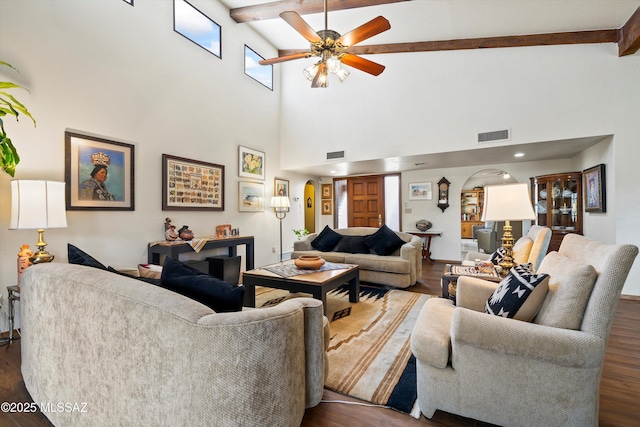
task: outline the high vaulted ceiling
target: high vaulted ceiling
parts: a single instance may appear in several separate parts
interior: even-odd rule
[[[367,40],[356,46],[358,54],[405,52],[400,55],[411,55],[413,51],[425,51],[535,45],[589,43],[617,43],[620,55],[635,54],[640,46],[640,0],[328,0],[328,28],[343,34],[376,17],[382,15],[390,21],[392,29]],[[514,162],[514,153],[521,151],[529,152],[523,161],[544,160],[552,158],[569,158],[604,139],[605,135],[570,140],[541,142],[522,146],[507,146],[466,151],[349,163],[321,165],[305,171],[322,175],[351,175],[430,168],[433,164],[442,167],[470,166],[469,159],[473,159],[474,166]],[[308,50],[309,44],[304,38],[278,16],[282,11],[292,10],[298,12],[316,31],[324,29],[323,0],[219,0],[230,9],[230,16],[239,23],[250,26],[272,44],[282,55],[294,50]],[[375,56],[369,57],[376,62]]]
[[[620,36],[619,32],[640,6],[640,0],[328,0],[328,27],[342,34],[380,15],[386,17],[391,22],[391,29],[364,42],[355,53],[386,52],[403,52],[460,48],[512,46],[538,44],[599,42],[616,42]],[[280,50],[307,49],[310,45],[296,31],[278,17],[280,12],[288,10],[296,11],[316,30],[324,29],[323,0],[288,0],[276,1],[254,0],[221,0],[230,10],[231,17],[237,21],[251,26]],[[626,34],[627,40],[620,40],[627,54],[635,52],[640,45],[640,16]],[[394,44],[382,51],[380,44]],[[483,39],[474,43],[468,39]]]

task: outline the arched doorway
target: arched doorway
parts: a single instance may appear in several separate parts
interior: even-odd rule
[[[508,172],[501,169],[485,169],[477,172],[470,176],[462,186],[460,219],[461,223],[461,245],[462,259],[464,259],[467,252],[478,252],[477,241],[473,231],[484,224],[481,220],[484,200],[484,187],[488,185],[495,185],[507,183],[517,183],[517,180],[511,176]]]
[[[304,198],[303,202],[304,206],[304,227],[311,233],[315,233],[315,187],[312,181],[307,181],[304,188]]]

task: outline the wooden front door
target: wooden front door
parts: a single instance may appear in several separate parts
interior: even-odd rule
[[[379,227],[385,223],[384,212],[385,214],[384,189],[384,176],[370,176],[368,177],[356,177],[347,179],[347,193],[349,198],[348,219],[348,223],[349,227]]]

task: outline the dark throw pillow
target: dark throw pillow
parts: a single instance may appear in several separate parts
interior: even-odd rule
[[[195,300],[209,307],[217,313],[224,312],[233,312],[242,310],[245,289],[243,285],[233,286],[226,282],[204,273],[178,261],[170,257],[165,257],[162,273],[160,281],[160,286]]]
[[[336,232],[327,226],[325,226],[318,236],[311,242],[311,246],[316,249],[320,251],[326,252],[333,251],[337,244],[343,237],[342,235]]]
[[[343,252],[355,254],[365,254],[370,253],[369,247],[365,244],[364,240],[366,236],[343,236],[340,240],[334,250],[338,252]]]
[[[101,269],[103,270],[107,270],[107,267],[85,252],[81,250],[72,244],[68,244],[68,262],[71,264],[83,265]]]
[[[405,242],[393,231],[388,226],[384,225],[374,233],[368,236],[364,240],[365,244],[369,247],[372,252],[378,255],[385,256],[390,255],[402,246]]]
[[[534,274],[531,270],[531,263],[517,265],[512,268],[509,273],[500,283],[494,292],[487,301],[485,307],[485,312],[489,314],[530,322],[536,316],[545,299],[548,290],[549,278],[549,274]]]

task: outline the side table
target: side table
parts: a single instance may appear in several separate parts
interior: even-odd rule
[[[15,312],[15,301],[20,301],[20,288],[17,286],[8,286],[7,289],[8,294],[9,316],[9,337],[6,341],[7,344],[11,344],[11,343],[20,338],[14,338],[13,334],[15,323],[14,324]]]
[[[446,264],[441,278],[442,294],[442,298],[455,298],[455,294],[451,294],[449,291],[449,286],[451,283],[455,283],[460,276],[470,276],[499,283],[502,279],[495,269],[493,269],[489,272],[479,272],[472,266],[465,266],[457,264]]]
[[[432,237],[437,237],[442,235],[441,231],[430,230],[423,232],[410,230],[412,231],[403,231],[409,234],[415,235],[422,238],[422,258],[426,260],[431,264],[435,263],[431,257],[431,249],[430,251],[431,241]]]

